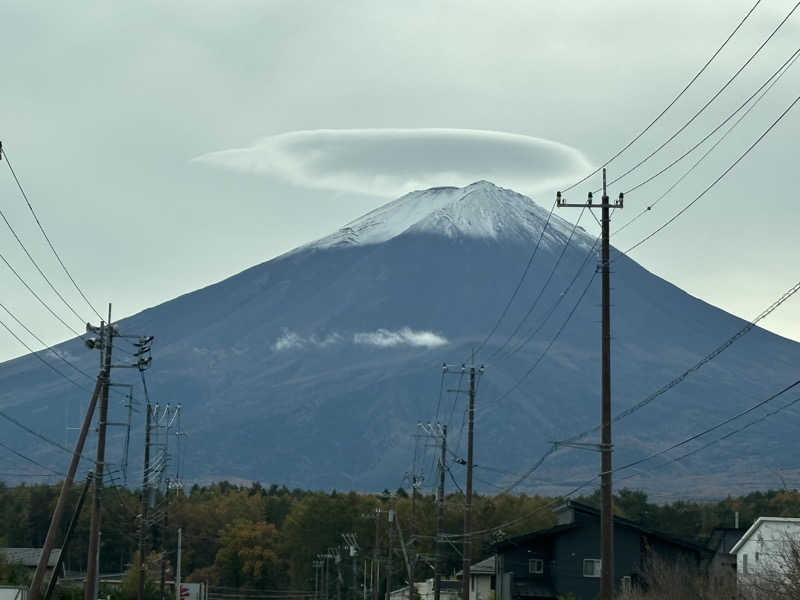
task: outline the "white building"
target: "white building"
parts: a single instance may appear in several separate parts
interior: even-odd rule
[[[459,590],[460,582],[456,580],[450,579],[442,578],[441,584],[440,595],[440,600],[460,600],[460,594]],[[433,600],[434,596],[433,587],[433,579],[430,578],[424,581],[415,583],[417,597],[421,600]],[[409,595],[407,586],[391,591],[391,600],[408,600]]]
[[[786,559],[789,555],[788,551],[793,543],[800,544],[800,518],[768,517],[759,517],[755,523],[749,528],[731,550],[731,554],[736,555],[737,571],[737,578],[740,583],[745,583],[761,577],[779,575],[785,571],[787,566]]]
[[[491,600],[494,596],[496,577],[496,557],[494,555],[470,566],[470,583],[469,600]],[[463,579],[463,572],[459,571],[456,575],[459,579]]]

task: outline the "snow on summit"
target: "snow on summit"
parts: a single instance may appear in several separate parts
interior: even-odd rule
[[[501,188],[488,181],[479,181],[465,187],[438,187],[412,192],[380,207],[349,223],[334,233],[304,247],[321,249],[343,246],[379,244],[406,233],[443,235],[450,238],[465,237],[524,242],[538,238],[548,218],[548,212],[527,197],[512,190]],[[545,244],[552,242],[561,243],[569,236],[573,226],[556,215],[552,215],[543,240]],[[590,244],[591,240],[580,228],[575,234],[574,242],[579,245]]]

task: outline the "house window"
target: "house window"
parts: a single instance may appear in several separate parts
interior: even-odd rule
[[[583,559],[583,577],[592,577],[599,578],[601,575],[601,559]]]
[[[533,559],[529,559],[529,574],[543,574],[543,569],[544,561],[541,559],[535,558]]]
[[[743,574],[747,575],[748,573],[748,555],[744,553],[742,563],[743,570]]]

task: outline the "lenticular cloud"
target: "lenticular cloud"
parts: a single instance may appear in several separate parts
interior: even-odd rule
[[[291,132],[263,138],[246,147],[217,151],[197,157],[194,161],[217,167],[277,177],[294,184],[314,188],[395,197],[416,189],[447,185],[463,186],[477,180],[486,179],[502,185],[531,192],[555,188],[585,174],[591,166],[578,150],[560,143],[540,138],[494,131],[455,129],[352,129],[348,130],[320,130]]]

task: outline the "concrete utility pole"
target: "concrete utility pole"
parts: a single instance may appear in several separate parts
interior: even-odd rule
[[[98,376],[76,443],[70,465],[66,476],[62,483],[58,499],[51,520],[38,564],[33,576],[28,595],[31,600],[38,600],[40,589],[47,570],[50,555],[55,544],[56,539],[60,532],[61,521],[68,497],[83,450],[88,433],[94,414],[102,385],[102,371]]]
[[[109,303],[107,324],[101,323],[100,327],[102,360],[101,367],[102,390],[100,400],[100,411],[98,417],[98,437],[95,472],[91,510],[86,580],[84,595],[84,600],[95,600],[97,596],[99,583],[99,560],[100,538],[101,510],[105,461],[105,446],[108,415],[108,402],[114,328],[111,321],[111,306]]]
[[[359,595],[358,584],[358,571],[359,549],[356,533],[341,534],[352,560],[352,583],[351,600],[358,600]]]
[[[392,564],[393,542],[393,530],[392,525],[395,515],[394,510],[390,509],[387,513],[388,519],[388,546],[386,572],[386,600],[391,600],[392,578]]]
[[[340,548],[337,546],[332,552],[337,573],[336,590],[336,600],[342,600],[341,593],[341,588],[343,580],[341,569],[341,557]]]
[[[380,574],[379,570],[380,560],[380,518],[381,510],[379,506],[375,510],[375,543],[373,553],[373,565],[372,563],[374,578],[372,588],[372,600],[378,600],[379,589],[380,585]]]
[[[443,540],[441,538],[444,519],[445,472],[446,468],[447,434],[447,424],[441,426],[441,454],[439,462],[439,485],[437,493],[437,520],[436,543],[436,553],[434,583],[434,600],[440,600],[441,589],[442,551]]]
[[[177,550],[176,565],[175,588],[175,600],[181,600],[181,569],[182,547],[182,528],[178,528],[177,533]]]
[[[474,460],[474,417],[477,380],[476,376],[483,373],[485,367],[475,368],[474,363],[467,367],[463,364],[457,371],[445,364],[443,368],[445,373],[451,373],[458,372],[462,374],[469,372],[468,407],[468,427],[466,477],[464,515],[464,529],[462,575],[462,600],[469,600],[470,585],[471,545],[472,487]],[[462,390],[448,390],[458,392]]]
[[[321,573],[322,563],[320,560],[316,560],[312,562],[315,574],[315,594],[314,596],[315,600],[319,600],[321,597],[320,589],[321,591]]]
[[[447,426],[439,423],[421,423],[417,426],[424,432],[424,436],[436,441],[436,445],[440,450],[441,454],[438,463],[439,486],[437,492],[437,516],[435,546],[433,589],[434,600],[440,600],[441,586],[441,566],[443,555],[442,551],[443,543],[441,536],[443,528],[446,463],[447,441]]]
[[[75,528],[77,524],[87,494],[92,485],[93,473],[89,472],[70,521],[67,528],[62,545],[61,551],[52,572],[45,594],[45,600],[50,600],[57,584],[59,574],[62,569],[64,559]]]
[[[476,384],[474,364],[469,370],[470,385],[469,390],[468,429],[468,450],[465,495],[464,528],[463,557],[463,600],[469,600],[471,555],[471,527],[472,505],[472,477],[474,465],[474,411]]]
[[[144,600],[145,574],[145,540],[149,503],[149,485],[151,421],[152,409],[148,400],[145,407],[146,416],[145,431],[144,460],[143,479],[141,494],[141,501],[140,520],[138,534],[139,570],[139,576],[137,590],[137,600]]]
[[[614,589],[613,565],[614,561],[613,530],[612,450],[611,419],[611,389],[610,304],[610,208],[623,208],[624,195],[620,192],[618,200],[611,204],[606,190],[606,168],[602,170],[602,202],[600,206],[602,213],[601,225],[602,235],[601,265],[602,275],[602,372],[601,387],[602,391],[601,428],[601,493],[602,497],[601,520],[601,600],[612,600]],[[561,193],[557,191],[557,206],[562,207],[594,208],[592,193],[589,193],[587,204],[567,204]]]

